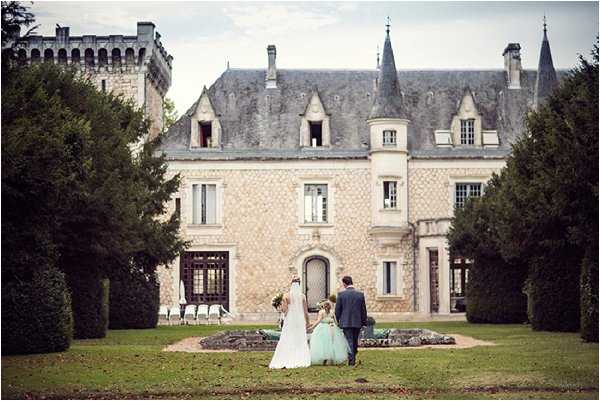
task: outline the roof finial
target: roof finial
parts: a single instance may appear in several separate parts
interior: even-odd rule
[[[545,35],[547,31],[547,29],[546,16],[544,13],[543,20],[543,29]]]
[[[380,67],[380,56],[379,45],[377,45],[377,69],[381,68]]]
[[[389,36],[390,30],[390,18],[388,14],[387,19],[387,21],[385,27],[386,25],[386,32],[387,36]]]

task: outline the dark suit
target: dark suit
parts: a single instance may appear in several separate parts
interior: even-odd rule
[[[367,316],[366,305],[364,295],[362,292],[356,290],[352,287],[348,287],[343,291],[339,292],[337,296],[335,311],[336,318],[340,327],[343,331],[350,347],[348,361],[350,365],[355,365],[356,355],[358,351],[358,340],[362,326],[366,326]]]

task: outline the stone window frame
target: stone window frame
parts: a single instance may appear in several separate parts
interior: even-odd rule
[[[221,234],[224,227],[224,221],[223,217],[224,213],[224,181],[220,178],[188,178],[185,187],[185,202],[182,198],[182,209],[181,224],[189,231],[198,231],[209,234]],[[193,224],[192,220],[193,216],[193,185],[204,185],[216,185],[216,199],[215,224]]]
[[[216,112],[208,95],[206,88],[205,88],[191,117],[190,138],[190,150],[221,150],[221,133],[222,129],[220,123],[219,116]],[[200,147],[199,130],[199,125],[203,123],[211,123],[211,147]]]
[[[402,208],[400,196],[401,196],[401,188],[404,184],[404,180],[402,176],[396,175],[379,175],[377,179],[376,185],[378,189],[376,192],[376,205],[378,205],[378,211],[385,213],[398,213],[402,212]],[[388,181],[396,181],[396,206],[393,208],[385,208],[384,205],[384,190],[385,192],[384,183],[384,182]],[[407,204],[403,206],[408,207]]]
[[[333,184],[333,179],[330,177],[323,177],[314,176],[310,177],[304,177],[300,179],[297,188],[297,223],[299,228],[309,229],[316,228],[330,228],[334,227],[335,221],[335,187]],[[304,197],[305,185],[308,184],[322,184],[327,185],[327,213],[328,221],[321,223],[305,222],[304,217]]]
[[[403,259],[400,254],[392,254],[390,255],[380,256],[375,259],[376,272],[376,300],[384,301],[386,300],[393,301],[402,300],[407,298],[405,293],[406,287],[404,280],[403,281],[405,270],[408,266],[403,263]],[[385,262],[392,262],[396,263],[396,294],[384,294],[384,276]]]
[[[450,129],[452,141],[455,147],[478,148],[483,147],[483,139],[482,116],[478,110],[474,97],[471,91],[467,88],[464,92],[457,111],[452,119]],[[473,131],[474,139],[472,144],[462,142],[461,138],[462,126],[462,122],[465,120],[473,120]],[[440,133],[443,132],[438,130]]]

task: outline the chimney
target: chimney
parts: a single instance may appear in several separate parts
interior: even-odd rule
[[[153,42],[154,38],[154,33],[155,27],[154,23],[150,22],[137,22],[137,38],[140,42],[144,41],[149,42]]]
[[[266,75],[266,89],[273,88],[277,88],[277,82],[276,59],[276,49],[275,45],[267,45],[268,61],[268,67]]]
[[[57,24],[55,31],[56,36],[56,40],[61,43],[68,43],[69,39],[69,27],[62,27]]]
[[[503,53],[504,59],[504,66],[506,74],[507,82],[508,89],[520,89],[521,87],[520,83],[521,67],[521,58],[520,51],[521,47],[519,43],[509,43],[505,49]]]

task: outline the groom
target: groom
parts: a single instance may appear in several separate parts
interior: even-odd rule
[[[356,355],[358,351],[358,340],[360,332],[362,326],[366,326],[367,318],[367,314],[364,294],[353,287],[353,282],[351,276],[343,276],[342,281],[345,290],[338,293],[335,310],[335,315],[340,327],[342,328],[349,345],[350,349],[348,357],[348,362],[350,366],[354,366],[356,361]]]

